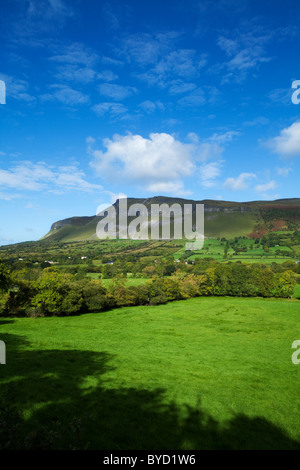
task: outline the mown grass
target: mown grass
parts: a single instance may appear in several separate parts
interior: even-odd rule
[[[30,318],[0,319],[0,338],[7,344],[7,364],[0,367],[1,384],[0,393],[12,407],[7,416],[16,408],[21,414],[1,437],[5,444],[10,435],[10,447],[121,449],[257,449],[300,448],[300,399],[299,395],[300,365],[294,365],[291,360],[293,340],[300,339],[300,303],[296,301],[229,298],[197,298],[154,307],[135,307],[73,317]]]

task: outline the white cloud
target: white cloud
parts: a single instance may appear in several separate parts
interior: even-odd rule
[[[280,198],[280,196],[277,192],[276,194],[271,194],[273,195],[267,194],[261,194],[260,197],[264,200],[275,200]]]
[[[140,70],[136,74],[137,77],[146,82],[151,86],[155,85],[162,88],[168,88],[171,95],[185,93],[196,88],[195,84],[190,82],[191,79],[198,77],[201,69],[206,65],[207,59],[206,54],[200,54],[194,49],[179,48],[176,43],[180,36],[178,32],[170,32],[155,34],[138,34],[125,38],[122,45],[122,51],[126,56],[128,62],[134,62]]]
[[[37,1],[33,0],[29,0],[28,13],[28,17],[41,17],[45,20],[52,20],[58,16],[73,16],[72,10],[66,6],[62,0],[41,0]]]
[[[71,166],[67,166],[59,167],[55,174],[55,184],[65,190],[77,190],[85,192],[89,192],[102,189],[100,185],[90,183],[85,180],[85,173],[74,166],[70,165]]]
[[[214,181],[221,173],[221,167],[223,162],[222,161],[218,161],[216,162],[212,162],[204,164],[200,167],[200,178],[202,186],[206,187],[207,188],[214,186],[215,182]]]
[[[8,201],[21,198],[21,195],[19,194],[10,193],[0,192],[0,200]]]
[[[110,70],[103,70],[103,71],[97,74],[97,78],[106,82],[109,82],[117,80],[119,78],[117,74],[116,74]]]
[[[207,100],[206,95],[203,89],[201,88],[197,88],[187,95],[182,98],[178,101],[179,105],[186,107],[197,107],[201,106],[205,104]]]
[[[223,144],[232,141],[234,137],[238,137],[240,134],[240,132],[236,131],[226,131],[226,132],[218,134],[218,133],[213,134],[209,140],[218,144]]]
[[[174,41],[178,36],[178,32],[168,32],[164,33],[160,33],[152,35],[148,33],[136,34],[126,37],[122,42],[122,52],[126,57],[128,62],[134,61],[142,66],[153,64],[157,64],[160,58],[165,56],[174,46]]]
[[[239,81],[244,80],[249,72],[250,71],[257,68],[260,64],[268,62],[272,59],[266,55],[266,46],[272,37],[272,33],[267,32],[265,28],[262,28],[248,22],[243,25],[243,29],[238,28],[231,33],[232,37],[224,36],[220,36],[217,41],[218,46],[226,53],[228,60],[222,64],[217,64],[214,69],[220,72],[223,68],[227,69],[227,74],[223,76],[222,82],[225,83],[233,79]]]
[[[147,190],[151,192],[159,195],[164,193],[169,194],[173,194],[179,196],[186,196],[192,194],[191,191],[187,190],[184,189],[184,185],[181,181],[177,181],[173,182],[168,181],[166,182],[160,182],[152,183],[147,186]]]
[[[269,124],[269,119],[264,117],[265,116],[260,116],[248,121],[247,121],[243,123],[245,127],[246,126],[249,127],[260,126]]]
[[[287,177],[288,176],[290,171],[292,171],[292,168],[276,168],[276,170],[279,176]]]
[[[53,91],[52,93],[48,93],[39,97],[43,101],[51,101],[55,100],[59,101],[63,104],[69,106],[75,106],[88,103],[90,99],[88,95],[86,95],[80,91],[65,85],[60,85],[54,84],[56,85],[50,85],[50,87]]]
[[[62,67],[59,67],[58,71],[55,75],[58,79],[77,82],[86,84],[92,82],[96,77],[96,72],[92,68],[86,67],[80,67],[77,65],[70,64],[66,64]]]
[[[117,174],[121,179],[126,178],[130,181],[135,180],[135,181],[153,183],[159,181],[177,181],[182,177],[191,175],[195,167],[193,160],[198,149],[195,145],[182,143],[169,134],[161,133],[152,133],[148,139],[138,135],[114,136],[112,140],[106,139],[102,142],[106,148],[104,152],[100,150],[91,151],[94,158],[91,166],[96,169],[97,174],[110,177],[116,178]]]
[[[80,91],[72,88],[68,86],[58,84],[54,84],[49,87],[54,91],[50,93],[39,96],[42,101],[51,101],[56,100],[66,105],[74,106],[75,105],[85,104],[89,102],[89,96],[84,94]]]
[[[117,30],[119,27],[119,21],[117,16],[115,13],[111,4],[107,2],[105,2],[102,8],[103,13],[105,17],[107,26],[111,29],[113,30]]]
[[[291,98],[292,94],[291,92],[291,88],[282,88],[278,89],[275,89],[270,92],[267,96],[270,101],[275,104],[282,106],[282,105],[291,106],[292,103]]]
[[[19,190],[41,190],[43,186],[41,182],[46,179],[48,181],[53,179],[53,172],[43,165],[39,164],[32,164],[28,162],[22,162],[13,168],[9,170],[0,169],[0,188],[11,188]]]
[[[123,115],[127,113],[128,109],[121,103],[111,102],[104,102],[93,106],[93,110],[97,115],[102,116],[107,113],[112,117],[118,117]]]
[[[112,139],[103,140],[104,150],[95,150],[92,146],[93,142],[89,142],[87,151],[93,158],[90,164],[99,176],[117,182],[125,181],[135,184],[139,187],[146,187],[149,191],[159,193],[191,194],[184,189],[183,182],[184,180],[198,174],[203,187],[213,186],[216,178],[220,175],[223,162],[220,158],[224,150],[223,144],[230,142],[237,133],[233,131],[228,131],[221,134],[215,134],[206,141],[201,141],[196,133],[189,133],[185,142],[181,141],[168,133],[151,133],[148,139],[140,135],[114,135]]]
[[[141,103],[140,103],[139,107],[143,109],[146,113],[151,114],[149,113],[155,112],[156,108],[156,104],[152,101],[150,100],[146,100]]]
[[[49,57],[49,60],[57,66],[57,71],[55,75],[58,79],[71,82],[71,81],[86,84],[92,82],[98,78],[110,81],[116,77],[118,77],[111,72],[106,70],[98,74],[95,70],[95,65],[99,62],[100,58],[95,52],[88,48],[83,44],[77,42],[63,48],[56,50],[56,54]]]
[[[156,111],[157,110],[164,110],[164,105],[160,101],[156,101],[154,102],[150,100],[146,100],[139,104],[139,106],[142,110],[148,114],[150,114]]]
[[[161,61],[156,64],[152,71],[157,77],[158,81],[164,80],[168,77],[174,75],[183,78],[187,78],[196,76],[198,72],[198,68],[203,67],[205,63],[198,58],[197,58],[195,50],[187,49],[179,49],[171,52],[167,55],[163,57]]]
[[[233,131],[227,131],[219,134],[215,133],[206,141],[202,142],[198,142],[198,155],[202,161],[210,160],[215,159],[219,159],[223,153],[225,149],[224,145],[232,141],[234,137],[240,135],[239,132]],[[192,142],[197,142],[197,136],[193,132],[188,135]]]
[[[36,98],[29,93],[30,90],[28,82],[24,80],[9,76],[4,74],[0,74],[0,79],[4,81],[6,86],[6,93],[8,98],[12,97],[17,100],[27,102],[25,103],[30,103],[34,102]]]
[[[57,168],[50,166],[43,162],[35,163],[24,161],[7,170],[0,169],[0,190],[8,190],[12,189],[20,191],[45,191],[50,192],[59,191],[62,193],[69,190],[88,192],[103,189],[100,185],[89,183],[85,178],[85,173],[73,165],[67,166],[62,166]],[[7,193],[6,199],[19,196],[13,196],[9,193]],[[6,196],[6,193],[1,194]]]
[[[300,156],[300,121],[297,121],[290,126],[281,130],[279,136],[270,139],[264,143],[268,147],[274,152],[279,154],[284,157],[291,157]]]
[[[83,65],[87,67],[90,67],[96,64],[99,60],[99,56],[91,50],[87,48],[84,44],[77,42],[64,48],[61,50],[57,50],[57,54],[56,54],[49,58],[51,61],[64,64],[70,64]]]
[[[102,83],[104,84],[99,85],[99,88],[100,94],[108,97],[118,101],[126,98],[132,95],[133,94],[137,93],[137,89],[135,87],[118,85],[119,84],[106,83]]]
[[[255,190],[258,192],[263,192],[271,190],[276,188],[276,183],[275,181],[271,181],[269,182],[264,184],[260,184],[255,186]]]
[[[220,93],[216,87],[212,86],[206,86],[202,88],[200,87],[196,88],[186,95],[181,98],[178,102],[179,105],[185,107],[199,107],[207,103],[212,104],[216,103],[219,99]]]
[[[224,185],[227,189],[232,190],[243,190],[248,188],[248,182],[252,179],[256,178],[256,175],[252,173],[242,173],[236,178],[230,177],[225,180]]]
[[[185,82],[183,80],[179,79],[171,81],[169,90],[170,94],[174,94],[172,95],[179,94],[189,92],[195,89],[196,87],[197,86],[193,83]]]
[[[11,38],[15,43],[22,46],[36,47],[47,46],[49,45],[49,33],[57,32],[64,24],[66,20],[74,16],[73,10],[69,1],[67,6],[63,0],[28,0],[26,1],[18,1],[16,4],[16,8],[13,9],[15,20],[10,26]]]

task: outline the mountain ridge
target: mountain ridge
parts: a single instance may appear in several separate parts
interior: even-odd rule
[[[185,204],[204,204],[205,230],[207,236],[232,236],[245,235],[256,238],[276,228],[285,230],[290,229],[296,229],[300,228],[300,198],[285,198],[268,201],[255,201],[241,202],[217,200],[210,199],[198,200],[161,196],[155,196],[147,198],[127,198],[127,207],[133,204],[143,203],[147,208],[149,213],[152,204],[178,204],[182,207]],[[92,216],[78,216],[70,217],[54,222],[51,226],[50,230],[41,240],[73,241],[82,240],[91,240],[96,238],[96,227],[100,218],[99,214]],[[119,198],[111,205],[114,206],[118,215],[119,209]]]

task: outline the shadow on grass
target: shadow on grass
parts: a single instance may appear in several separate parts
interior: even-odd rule
[[[109,364],[114,357],[105,352],[98,352],[71,350],[30,350],[30,346],[25,339],[14,335],[5,334],[0,337],[9,345],[7,365],[0,367],[0,375],[2,379],[0,397],[0,449],[102,449],[106,450],[131,449],[190,450],[203,449],[300,449],[300,443],[289,438],[282,430],[263,418],[251,418],[239,414],[222,426],[198,406],[194,408],[189,406],[184,407],[165,401],[165,393],[163,389],[150,390],[131,388],[110,388],[104,373],[114,369]]]

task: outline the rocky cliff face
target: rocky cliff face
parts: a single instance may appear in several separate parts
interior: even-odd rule
[[[51,231],[57,230],[65,226],[69,225],[76,226],[80,226],[84,225],[94,219],[94,215],[90,217],[87,216],[83,217],[73,217],[64,219],[56,222],[52,224],[51,229]]]
[[[187,200],[179,198],[171,198],[158,196],[146,199],[128,198],[127,203],[127,208],[134,204],[141,204],[145,205],[148,210],[148,214],[150,215],[151,207],[153,205],[157,205],[168,204],[169,206],[174,205],[180,205],[182,209],[184,204],[192,204],[194,213],[195,211],[196,204],[204,204],[204,212],[211,213],[219,213],[248,212],[254,212],[257,208],[252,206],[248,203],[237,203],[221,201],[213,201],[205,200],[201,201]],[[122,208],[122,203],[120,203],[119,198],[113,205],[116,209],[117,213],[120,213],[120,204]],[[153,206],[152,215],[157,215],[157,210]],[[126,213],[121,210],[121,214]]]

